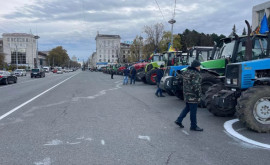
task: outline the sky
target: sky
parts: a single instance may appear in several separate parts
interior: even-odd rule
[[[127,41],[131,41],[137,36],[147,37],[143,32],[144,26],[151,26],[157,23],[163,23],[166,31],[171,31],[171,26],[168,22],[173,16],[175,6],[175,14],[174,34],[181,33],[186,29],[195,30],[201,33],[213,34],[212,33],[228,35],[231,33],[233,25],[236,24],[237,33],[241,34],[245,25],[244,20],[248,20],[251,25],[252,19],[252,6],[266,2],[265,0],[177,0],[175,5],[175,0],[9,0],[0,3],[0,34],[7,33],[32,33],[40,36],[39,43],[39,51],[46,51],[59,46],[63,46],[67,51],[70,57],[75,56],[80,60],[87,60],[96,49],[95,37],[99,31],[99,34],[120,35],[122,42]]]

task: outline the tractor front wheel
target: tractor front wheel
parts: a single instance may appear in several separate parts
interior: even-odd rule
[[[153,70],[148,71],[146,75],[146,79],[147,83],[151,85],[155,85],[156,83],[155,77],[157,76],[156,69],[151,69]]]

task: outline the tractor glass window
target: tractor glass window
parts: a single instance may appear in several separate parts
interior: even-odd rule
[[[155,55],[154,54],[152,61],[154,61],[152,62],[159,61],[159,56]]]
[[[239,43],[237,51],[237,55],[236,60],[238,62],[244,61],[245,54],[246,48],[246,42],[244,41],[243,41],[239,42]]]
[[[255,40],[253,49],[252,50],[252,58],[253,60],[265,57],[267,48],[267,40],[264,38],[259,38]]]
[[[227,58],[232,56],[235,43],[235,41],[233,41],[224,45],[221,51],[221,58]]]

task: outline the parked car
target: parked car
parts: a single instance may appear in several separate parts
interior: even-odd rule
[[[11,72],[5,71],[1,71],[0,69],[0,83],[6,85],[10,83],[10,82],[17,83],[17,77],[13,74],[9,73]]]
[[[43,68],[45,72],[50,72],[50,67],[44,66]]]
[[[12,73],[16,76],[26,76],[26,70],[24,69],[17,69]]]
[[[60,67],[58,67],[57,70],[57,74],[63,74],[63,69]]]
[[[31,72],[31,78],[35,77],[36,78],[37,77],[41,77],[39,78],[44,77],[45,77],[45,71],[41,68],[34,68],[36,69],[32,69]]]

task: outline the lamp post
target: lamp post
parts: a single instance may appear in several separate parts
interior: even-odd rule
[[[16,69],[18,69],[18,48],[16,43],[15,42],[16,52]]]
[[[36,67],[37,69],[39,65],[38,64],[38,39],[41,38],[37,35],[35,36],[34,37],[35,40],[36,38],[37,44],[36,57]]]
[[[172,25],[171,28],[171,47],[173,47],[173,24],[176,23],[176,20],[172,19],[167,22],[170,23]]]

